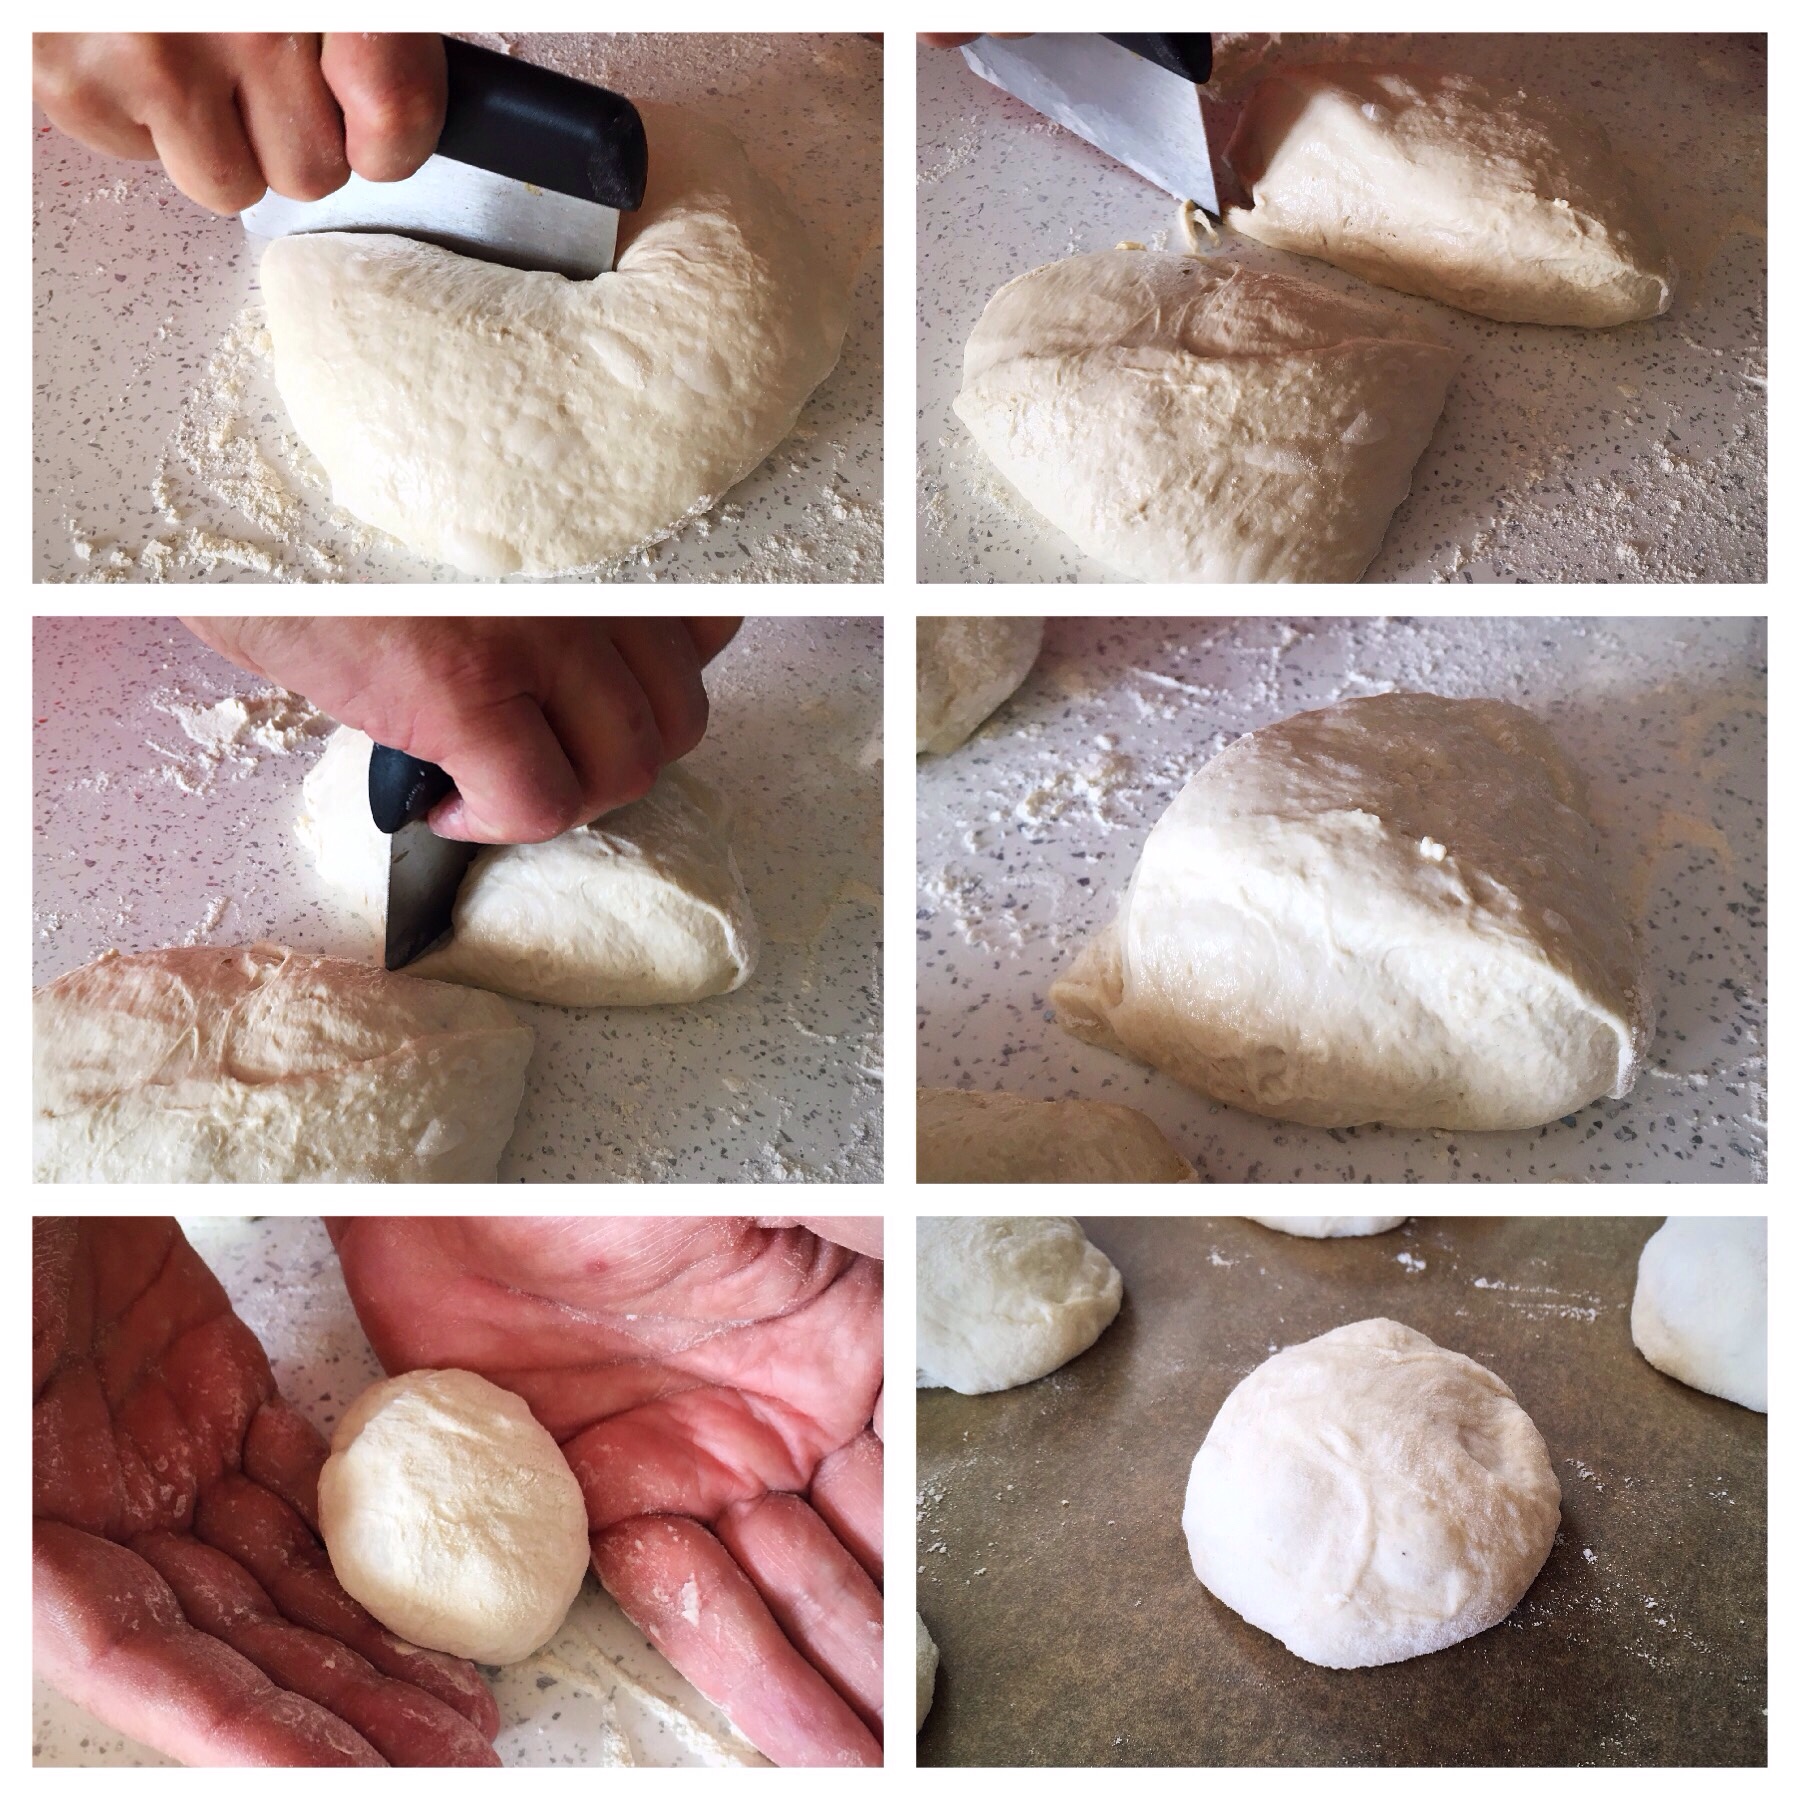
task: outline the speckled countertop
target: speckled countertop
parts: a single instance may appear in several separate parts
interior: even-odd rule
[[[509,1002],[538,1035],[519,1118],[499,1171],[501,1181],[877,1181],[882,1168],[881,991],[881,624],[866,619],[752,619],[707,673],[712,723],[690,762],[734,803],[735,851],[764,941],[758,968],[745,988],[689,1006],[579,1010]],[[321,884],[293,834],[302,781],[323,738],[288,751],[209,758],[184,730],[178,711],[266,686],[213,655],[170,619],[37,619],[34,644],[34,980],[41,984],[106,950],[278,940],[305,951],[379,960],[376,930]]]
[[[1761,619],[1050,620],[1040,662],[1019,692],[958,752],[918,759],[918,1082],[1104,1100],[1140,1107],[1215,1181],[1758,1181],[1766,1178],[1766,649]],[[1635,1091],[1535,1131],[1467,1134],[1369,1127],[1330,1130],[1265,1119],[1207,1100],[1161,1073],[1068,1036],[1051,1017],[1046,994],[1095,931],[1113,917],[1148,832],[1192,773],[1245,730],[1335,700],[1397,687],[1509,700],[1543,717],[1588,783],[1613,890],[1642,933],[1659,1023]]]
[[[1506,325],[1361,282],[1319,261],[1274,251],[1227,231],[1218,254],[1380,301],[1418,319],[1465,354],[1441,420],[1365,581],[1765,581],[1767,572],[1766,317],[1766,58],[1753,38],[1617,35],[1343,34],[1288,53],[1288,60],[1412,60],[1517,82],[1599,121],[1662,224],[1681,272],[1675,301],[1661,319],[1604,331]],[[918,51],[919,152],[918,341],[919,474],[918,575],[924,582],[1116,580],[1031,510],[987,462],[952,412],[965,343],[991,293],[1010,279],[1053,260],[1135,239],[1154,249],[1185,248],[1169,196],[974,75],[958,52]]]
[[[532,1658],[487,1674],[503,1721],[495,1747],[505,1767],[768,1765],[729,1724],[641,1635],[590,1574],[558,1635]],[[203,1217],[181,1221],[190,1241],[227,1289],[236,1311],[267,1352],[283,1396],[327,1437],[352,1399],[384,1374],[353,1312],[330,1240],[316,1219]],[[34,1684],[31,1755],[34,1766],[168,1767],[170,1760],[103,1725],[38,1679]]]
[[[33,112],[33,579],[57,581],[244,580],[464,581],[462,574],[426,563],[328,504],[316,466],[293,437],[260,341],[255,255],[237,221],[217,219],[181,196],[156,165],[101,157],[55,131]],[[468,34],[476,40],[638,96],[687,106],[735,131],[855,285],[849,329],[838,366],[807,403],[794,433],[712,512],[604,578],[636,581],[879,582],[882,571],[881,45],[855,34]],[[264,461],[296,499],[292,520],[253,516],[236,504],[246,457]]]

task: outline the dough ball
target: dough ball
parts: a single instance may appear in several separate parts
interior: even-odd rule
[[[1767,1219],[1763,1217],[1670,1218],[1646,1243],[1640,1258],[1631,1315],[1632,1339],[1650,1365],[1691,1387],[1760,1412],[1767,1412]]]
[[[917,1098],[917,1179],[923,1183],[978,1182],[1196,1182],[1193,1166],[1172,1147],[1152,1120],[1133,1108],[1085,1100],[1042,1101],[1008,1094],[920,1089]]]
[[[1343,64],[1288,68],[1259,83],[1244,109],[1227,154],[1253,197],[1254,209],[1227,214],[1236,229],[1270,246],[1320,258],[1371,282],[1434,299],[1493,319],[1553,325],[1608,326],[1659,315],[1670,305],[1674,272],[1660,238],[1598,126],[1551,103],[1463,76],[1424,69]]]
[[[34,994],[34,1180],[53,1182],[492,1182],[520,1102],[534,1037],[496,997],[351,962],[263,944],[244,949],[180,948],[122,956],[112,951]]]
[[[457,894],[452,942],[410,964],[411,973],[564,1006],[635,1005],[687,1002],[734,990],[750,978],[758,949],[756,928],[732,849],[729,811],[709,786],[676,763],[666,768],[645,798],[545,843],[486,847],[473,859]],[[366,784],[371,741],[360,732],[340,727],[307,778],[297,835],[314,856],[321,877],[379,919],[385,914],[389,843],[370,818]]]
[[[934,1695],[936,1675],[939,1663],[938,1650],[921,1616],[916,1614],[916,1651],[917,1717],[915,1731],[921,1729],[930,1709]]]
[[[1075,1219],[1048,1217],[919,1218],[918,1223],[917,1305],[918,1309],[917,1385],[979,1395],[1021,1385],[1051,1372],[1090,1347],[1120,1310],[1123,1280],[1108,1258],[1088,1241]]]
[[[1380,1234],[1404,1224],[1405,1216],[1394,1217],[1253,1217],[1253,1221],[1267,1228],[1292,1235],[1317,1239],[1355,1237]]]
[[[917,751],[942,755],[959,747],[1026,679],[1042,647],[1043,618],[920,617],[917,622]]]
[[[514,1663],[535,1652],[557,1632],[580,1587],[589,1563],[588,1518],[580,1486],[557,1444],[520,1397],[466,1370],[419,1370],[371,1385],[341,1418],[319,1479],[320,1525],[337,1579],[378,1621],[412,1643],[490,1664]]]
[[[1548,1556],[1560,1518],[1560,1493],[1543,1439],[1505,1384],[1483,1366],[1392,1320],[1375,1319],[1347,1325],[1275,1355],[1243,1380],[1222,1405],[1192,1465],[1183,1519],[1195,1573],[1216,1597],[1305,1660],[1335,1669],[1374,1666],[1436,1651],[1497,1624],[1518,1603]]]
[[[1256,1113],[1323,1127],[1379,1122],[1421,1128],[1498,1130],[1535,1128],[1631,1089],[1650,1041],[1653,1020],[1633,937],[1608,889],[1581,783],[1538,720],[1505,702],[1398,693],[1349,700],[1272,724],[1241,738],[1195,774],[1149,835],[1118,916],[1050,992],[1059,1021],[1075,1035],[1140,1058],[1215,1098]]]
[[[671,534],[687,517],[708,510],[788,436],[806,399],[836,363],[848,318],[848,295],[776,188],[750,165],[735,137],[672,108],[642,104],[651,171],[643,207],[622,219],[616,269],[588,282],[498,266],[407,237],[322,231],[274,240],[260,263],[278,387],[296,431],[327,471],[336,503],[428,558],[475,576],[563,573],[612,561]]]
[[[966,347],[963,385],[954,409],[993,464],[1046,519],[1115,572],[1149,582],[1354,581],[1374,557],[1437,420],[1459,357],[1413,321],[1381,306],[1225,261],[1168,253],[1114,251],[1071,257],[1016,278],[992,296]]]

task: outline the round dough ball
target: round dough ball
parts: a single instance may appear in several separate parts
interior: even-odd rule
[[[1193,1166],[1171,1146],[1153,1121],[1133,1108],[1085,1100],[1042,1101],[1009,1094],[923,1089],[917,1095],[917,1180],[922,1183],[1196,1182]]]
[[[1026,679],[1042,647],[1043,618],[920,617],[917,622],[917,752],[944,755],[961,745]]]
[[[1089,1348],[1118,1313],[1123,1293],[1122,1279],[1108,1258],[1088,1241],[1075,1219],[1055,1217],[920,1218],[918,1222],[917,1304],[918,1308],[917,1386],[951,1388],[966,1395],[995,1392],[1038,1379]]]
[[[463,1370],[419,1370],[373,1384],[340,1420],[319,1480],[320,1525],[337,1579],[378,1621],[412,1643],[490,1664],[516,1663],[555,1635],[581,1585],[589,1564],[588,1518],[580,1486],[552,1435],[535,1419],[523,1398]]]
[[[1669,1218],[1645,1245],[1640,1258],[1631,1315],[1632,1340],[1652,1366],[1693,1388],[1760,1412],[1767,1412],[1767,1217]]]
[[[932,1703],[939,1660],[939,1652],[921,1616],[916,1614],[916,1673],[917,1715],[915,1731],[921,1729]]]
[[[1560,1517],[1560,1493],[1543,1439],[1505,1384],[1481,1365],[1392,1320],[1374,1319],[1344,1326],[1275,1355],[1244,1379],[1222,1405],[1191,1467],[1183,1523],[1196,1575],[1215,1596],[1303,1659],[1335,1669],[1374,1666],[1436,1651],[1497,1624],[1519,1602],[1549,1554]]]
[[[1267,1228],[1297,1236],[1319,1239],[1376,1235],[1393,1229],[1404,1223],[1405,1217],[1253,1217],[1252,1221]]]

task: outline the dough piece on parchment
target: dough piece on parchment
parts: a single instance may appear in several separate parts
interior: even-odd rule
[[[534,1038],[501,999],[348,961],[259,944],[248,949],[184,948],[103,957],[50,983],[34,996],[34,1180],[51,1182],[492,1182],[519,1105]]]
[[[1072,257],[1018,277],[994,294],[969,340],[956,411],[986,455],[1039,513],[1112,570],[1139,580],[1197,582],[1352,581],[1373,559],[1438,419],[1459,357],[1414,321],[1383,306],[1223,260],[1158,252],[1112,251]]]
[[[1640,1258],[1631,1314],[1632,1340],[1651,1366],[1691,1387],[1762,1413],[1768,1411],[1767,1335],[1768,1282],[1766,1217],[1670,1217],[1646,1243]]]
[[[1436,1651],[1499,1623],[1521,1599],[1549,1554],[1560,1518],[1560,1492],[1543,1438],[1504,1382],[1481,1365],[1392,1320],[1372,1319],[1341,1327],[1275,1355],[1243,1380],[1221,1406],[1192,1465],[1182,1520],[1196,1574],[1213,1595],[1303,1659],[1335,1669],[1374,1666]]]
[[[916,1614],[916,1732],[921,1729],[932,1704],[939,1661],[939,1652],[921,1616]]]
[[[667,535],[687,516],[707,510],[788,436],[807,397],[835,366],[848,317],[847,295],[778,191],[751,166],[736,138],[675,109],[643,104],[651,171],[643,208],[623,220],[616,269],[587,282],[497,266],[407,237],[356,233],[295,234],[272,242],[260,263],[278,386],[297,433],[327,471],[336,503],[425,556],[476,576],[561,573],[614,560]]]
[[[1042,647],[1043,618],[954,617],[946,618],[920,617],[917,622],[917,752],[944,755],[960,746],[1025,680]]]
[[[995,1392],[1040,1378],[1088,1349],[1117,1315],[1123,1296],[1122,1278],[1103,1252],[1089,1242],[1075,1219],[1055,1217],[920,1218],[918,1222],[917,1303],[918,1313],[917,1386],[950,1388],[967,1395]]]
[[[1355,1237],[1375,1235],[1394,1229],[1405,1222],[1405,1216],[1391,1217],[1327,1217],[1319,1216],[1265,1217],[1253,1216],[1252,1221],[1267,1228],[1292,1235],[1316,1239]]]
[[[683,1003],[734,990],[750,978],[759,945],[755,924],[732,850],[729,811],[712,788],[677,764],[667,767],[644,799],[543,844],[485,847],[472,862],[457,894],[452,942],[409,966],[412,973],[567,1007]],[[385,910],[389,841],[373,824],[366,795],[370,740],[360,732],[340,727],[304,783],[305,809],[296,829],[324,880],[379,918]]]
[[[1261,82],[1246,104],[1227,156],[1255,202],[1226,216],[1240,232],[1274,247],[1320,258],[1367,280],[1498,320],[1556,325],[1609,326],[1659,315],[1671,303],[1673,270],[1658,234],[1599,127],[1547,101],[1432,69],[1339,64],[1285,69]]]
[[[1119,914],[1050,991],[1059,1022],[1077,1036],[1136,1057],[1225,1102],[1268,1116],[1328,1127],[1361,1124],[1491,1130],[1534,1128],[1631,1089],[1650,1040],[1653,1021],[1633,937],[1607,886],[1581,782],[1537,719],[1505,702],[1398,693],[1349,700],[1268,725],[1241,738],[1194,775],[1148,837]]]
[[[1194,1182],[1198,1179],[1191,1164],[1170,1145],[1156,1124],[1137,1109],[1086,1100],[1045,1101],[1001,1093],[977,1093],[960,1090],[920,1089],[917,1096],[917,1179],[922,1183]]]

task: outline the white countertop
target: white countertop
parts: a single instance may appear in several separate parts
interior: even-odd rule
[[[1766,1180],[1767,1073],[1766,814],[1766,635],[1762,619],[1051,619],[1034,673],[970,742],[945,758],[919,758],[918,1083],[1105,1100],[1143,1109],[1213,1181],[1521,1181],[1744,1182]],[[1509,700],[1541,716],[1586,779],[1614,893],[1642,931],[1658,1023],[1647,1064],[1632,1093],[1531,1132],[1476,1133],[1314,1128],[1262,1118],[1212,1101],[1125,1057],[1079,1042],[1054,1023],[1047,990],[1116,909],[1146,836],[1193,771],[1246,730],[1334,700],[1396,687]]]

